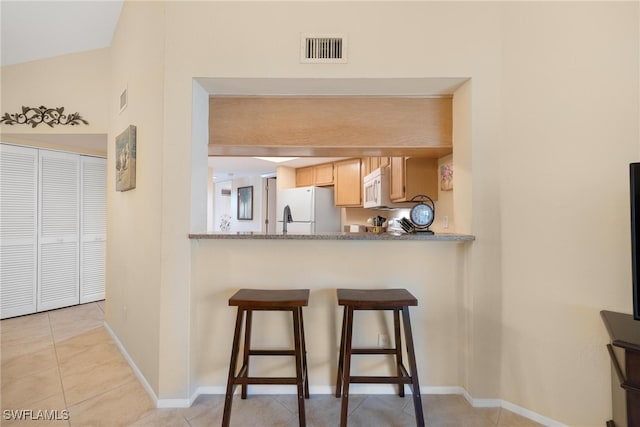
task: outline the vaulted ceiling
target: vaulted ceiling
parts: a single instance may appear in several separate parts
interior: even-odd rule
[[[33,1],[23,0],[13,1],[1,0],[0,5],[1,66],[17,64],[56,56],[109,47],[120,15],[123,0],[93,1]]]

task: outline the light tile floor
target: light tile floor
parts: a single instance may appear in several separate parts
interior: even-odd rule
[[[110,427],[121,426],[186,427],[217,426],[221,423],[224,395],[200,396],[189,409],[157,409],[137,379],[103,326],[104,302],[92,303],[0,321],[1,359],[1,387],[0,398],[2,411],[0,426],[65,426],[82,427],[101,426]],[[540,425],[503,409],[495,408],[473,409],[462,396],[454,395],[423,395],[422,399],[427,426],[476,427],[501,426],[535,426]],[[387,426],[415,426],[412,398],[387,395],[352,395],[350,401],[349,425],[370,427]],[[234,397],[231,426],[297,426],[297,405],[295,395],[250,395],[247,400]],[[312,395],[306,404],[307,425],[311,427],[334,427],[339,424],[340,400],[330,395]],[[40,418],[40,420],[8,420],[11,410],[31,410],[30,418]],[[44,411],[58,420],[43,421],[45,414],[37,411]]]

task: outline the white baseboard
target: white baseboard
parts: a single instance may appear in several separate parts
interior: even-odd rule
[[[193,401],[189,399],[158,399],[156,406],[158,408],[188,408],[192,406]]]
[[[131,368],[145,390],[149,395],[154,403],[155,406],[158,407],[158,399],[155,393],[138,367],[130,356],[121,342],[118,337],[105,320],[103,324],[105,328],[111,337],[121,353]]]
[[[569,427],[564,424],[517,405],[501,399],[475,399],[461,386],[448,386],[434,387],[424,386],[420,388],[421,394],[454,394],[463,396],[472,407],[483,408],[495,407],[506,409],[514,413],[549,427]],[[157,408],[189,408],[200,395],[224,395],[227,387],[221,386],[199,386],[190,398],[180,399],[159,399],[116,335],[106,321],[104,323],[105,328],[140,382],[151,398]],[[353,384],[350,389],[350,394],[395,394],[395,387],[391,385],[363,384]],[[272,385],[267,388],[253,388],[253,394],[296,394],[295,388],[291,386],[280,386]],[[310,394],[319,395],[334,394],[336,389],[332,386],[326,385],[324,386],[310,386]]]
[[[472,397],[465,389],[461,388],[462,390],[462,394],[471,406],[478,408],[492,408],[496,407],[501,408],[502,406],[502,400],[498,399],[477,399]]]
[[[551,427],[568,427],[567,425],[554,420],[522,407],[506,401],[502,400],[501,407],[524,417],[532,420],[546,426]]]
[[[516,414],[534,421],[549,427],[569,427],[564,424],[512,403],[501,399],[474,399],[466,390],[462,389],[464,393],[461,393],[470,404],[472,406],[478,408],[489,408],[496,407],[508,410]]]

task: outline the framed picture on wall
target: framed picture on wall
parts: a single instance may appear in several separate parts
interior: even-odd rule
[[[116,191],[127,191],[136,188],[136,126],[131,125],[116,137]]]
[[[237,210],[237,220],[253,220],[253,186],[245,186],[243,187],[238,187]]]

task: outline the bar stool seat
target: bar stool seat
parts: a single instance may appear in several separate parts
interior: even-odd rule
[[[424,427],[424,420],[412,333],[409,314],[409,306],[418,306],[418,301],[407,289],[337,289],[338,304],[344,307],[336,386],[336,397],[342,397],[340,427],[347,427],[349,389],[350,383],[369,383],[398,384],[398,395],[404,398],[404,384],[410,384],[412,392],[417,426]],[[394,318],[394,348],[352,348],[354,312],[359,310],[392,310]],[[352,355],[395,355],[397,376],[352,376],[350,370]],[[400,312],[402,316],[402,324],[405,336],[409,370],[404,366],[401,339]]]
[[[306,426],[304,398],[309,398],[309,392],[307,366],[302,307],[308,305],[309,289],[272,290],[240,289],[229,300],[229,306],[237,306],[237,313],[225,399],[222,426],[228,427],[230,422],[233,396],[236,385],[241,384],[241,399],[247,399],[247,385],[252,384],[289,384],[297,386],[299,422],[300,427]],[[291,311],[293,320],[294,350],[275,350],[255,349],[251,348],[252,311]],[[249,377],[249,364],[250,356],[295,356],[296,377]],[[244,334],[243,361],[240,369],[236,372],[240,346],[243,317],[245,321]]]

